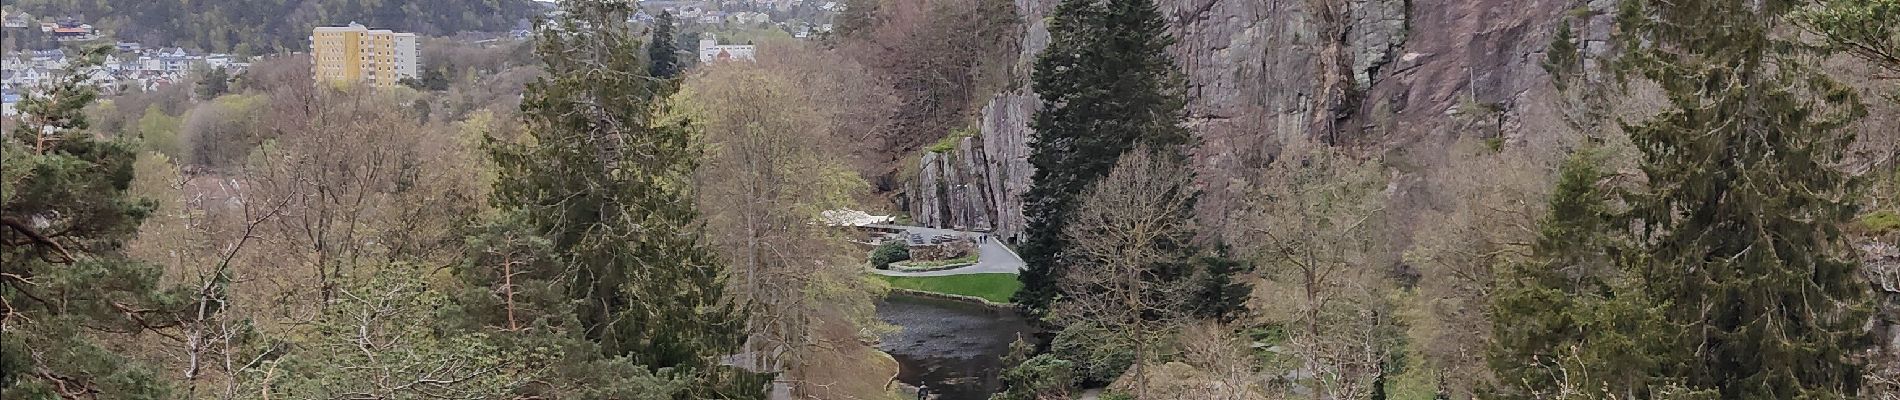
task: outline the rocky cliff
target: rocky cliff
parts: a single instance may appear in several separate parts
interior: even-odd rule
[[[1021,194],[1027,191],[1034,171],[1027,161],[1032,133],[1028,125],[1041,102],[1029,87],[1027,78],[1037,54],[1047,47],[1049,36],[1045,17],[1057,0],[1015,0],[1018,15],[1025,23],[1016,62],[1010,70],[1016,78],[1011,88],[995,95],[981,110],[978,138],[964,139],[950,153],[928,153],[920,157],[917,181],[907,187],[906,208],[916,222],[927,226],[991,231],[1002,239],[1012,242],[1021,235],[1025,226]],[[968,161],[946,164],[945,159]],[[972,210],[957,214],[947,210]]]
[[[1234,199],[1245,197],[1287,140],[1313,138],[1344,145],[1392,166],[1393,212],[1398,213],[1400,249],[1409,235],[1406,215],[1458,201],[1428,185],[1434,178],[1471,173],[1449,167],[1450,147],[1464,137],[1491,140],[1525,150],[1539,165],[1554,166],[1587,134],[1564,121],[1577,116],[1580,100],[1557,89],[1541,64],[1559,26],[1570,24],[1584,52],[1585,81],[1599,82],[1598,59],[1614,52],[1609,41],[1617,0],[1156,0],[1169,19],[1176,42],[1171,51],[1187,81],[1189,122],[1201,143],[1195,151],[1196,168],[1204,190],[1199,213],[1209,232],[1224,232],[1233,221]],[[970,146],[958,145],[949,162],[927,154],[905,206],[919,220],[937,226],[988,229],[1007,239],[1018,236],[1024,227],[1021,196],[1034,172],[1027,162],[1030,121],[1040,103],[1026,79],[1036,56],[1049,42],[1045,18],[1059,0],[1014,0],[1019,16],[1025,23],[1010,88],[995,95],[980,113],[980,135]],[[1892,126],[1896,104],[1870,104],[1874,111],[1863,127]],[[1619,98],[1616,106],[1635,116],[1645,115],[1659,99]],[[1316,15],[1315,9],[1331,10],[1335,15]],[[957,185],[980,186],[984,189],[955,189]]]
[[[1320,136],[1315,127],[1325,125],[1330,141],[1352,141],[1388,148],[1449,140],[1421,140],[1446,134],[1447,110],[1464,101],[1515,106],[1534,91],[1549,86],[1539,63],[1556,23],[1583,2],[1565,0],[1159,0],[1177,39],[1172,52],[1188,81],[1190,125],[1202,140],[1195,159],[1207,192],[1201,205],[1208,223],[1224,226],[1230,200],[1249,191],[1251,173],[1270,163],[1280,144],[1291,138]],[[1056,0],[1016,0],[1016,7],[1026,25],[1015,69],[1016,86],[997,95],[982,109],[979,145],[958,147],[949,159],[982,161],[944,164],[941,156],[924,155],[907,206],[917,221],[939,226],[987,227],[1008,238],[1022,232],[1021,196],[1033,171],[1027,163],[1028,124],[1039,103],[1025,79],[1037,53],[1046,47],[1048,36],[1044,19]],[[986,190],[955,189],[957,185],[969,185],[974,176]],[[1311,12],[1317,7],[1338,13],[1329,19]],[[1344,80],[1339,86],[1326,83],[1328,73]],[[1327,100],[1332,94],[1335,90],[1345,98]],[[931,192],[962,192],[940,196]]]

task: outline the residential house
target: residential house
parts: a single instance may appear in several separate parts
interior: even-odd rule
[[[91,25],[69,21],[57,23],[50,33],[57,41],[90,41],[98,38],[96,31]]]
[[[0,25],[5,28],[20,29],[31,28],[33,19],[32,15],[25,13],[16,13],[6,12],[0,15]]]
[[[10,90],[0,89],[0,115],[8,116],[12,116],[16,114],[15,104],[22,100],[21,95]]]

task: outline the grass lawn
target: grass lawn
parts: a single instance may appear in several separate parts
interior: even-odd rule
[[[880,275],[872,275],[889,283],[892,287],[930,292],[978,297],[997,303],[1009,303],[1011,296],[1021,288],[1021,283],[1016,274],[1002,273],[918,277],[896,277]]]

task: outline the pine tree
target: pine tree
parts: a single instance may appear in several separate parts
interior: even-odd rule
[[[671,78],[678,73],[677,47],[673,33],[675,18],[671,13],[663,11],[655,20],[651,37],[647,49],[650,62],[649,74],[654,77],[665,78]]]
[[[697,380],[681,398],[757,398],[760,386],[734,384],[731,375],[714,366],[716,358],[734,353],[743,337],[741,313],[723,300],[724,270],[702,239],[701,227],[688,180],[699,155],[686,124],[654,124],[654,118],[675,83],[644,75],[648,67],[637,54],[640,45],[627,20],[632,6],[619,1],[587,0],[566,2],[567,14],[553,26],[543,29],[538,46],[549,74],[528,87],[521,109],[530,138],[526,144],[497,144],[493,153],[500,172],[495,202],[507,212],[518,213],[530,236],[544,240],[556,259],[547,267],[561,270],[583,334],[608,357],[622,357],[647,368]]]
[[[1059,294],[1055,283],[1064,270],[1064,251],[1070,244],[1062,235],[1078,194],[1106,175],[1122,154],[1142,144],[1177,155],[1192,140],[1181,124],[1185,115],[1181,79],[1166,51],[1171,40],[1162,17],[1152,0],[1065,0],[1057,6],[1050,26],[1051,44],[1039,57],[1032,77],[1033,87],[1044,102],[1031,124],[1037,135],[1031,146],[1030,164],[1036,169],[1030,190],[1025,194],[1028,226],[1021,252],[1029,266],[1020,277],[1025,286],[1013,299],[1033,313],[1042,314]]]
[[[0,398],[110,398],[149,399],[172,398],[162,372],[127,358],[100,340],[101,336],[176,327],[183,311],[191,308],[189,293],[159,287],[160,267],[127,259],[121,250],[156,203],[128,194],[137,146],[128,139],[103,139],[89,129],[83,110],[97,96],[85,73],[100,66],[105,48],[85,50],[73,63],[70,75],[20,102],[21,123],[0,142],[0,252],[0,346]]]

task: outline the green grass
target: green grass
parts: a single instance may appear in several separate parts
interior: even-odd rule
[[[1016,274],[1002,273],[918,277],[898,277],[879,275],[874,276],[885,281],[895,288],[906,289],[937,293],[977,297],[996,303],[1009,303],[1010,299],[1022,286]]]
[[[976,131],[965,128],[961,128],[952,131],[947,135],[927,148],[927,151],[935,153],[946,153],[955,150],[957,146],[963,138],[972,137],[976,135]]]

